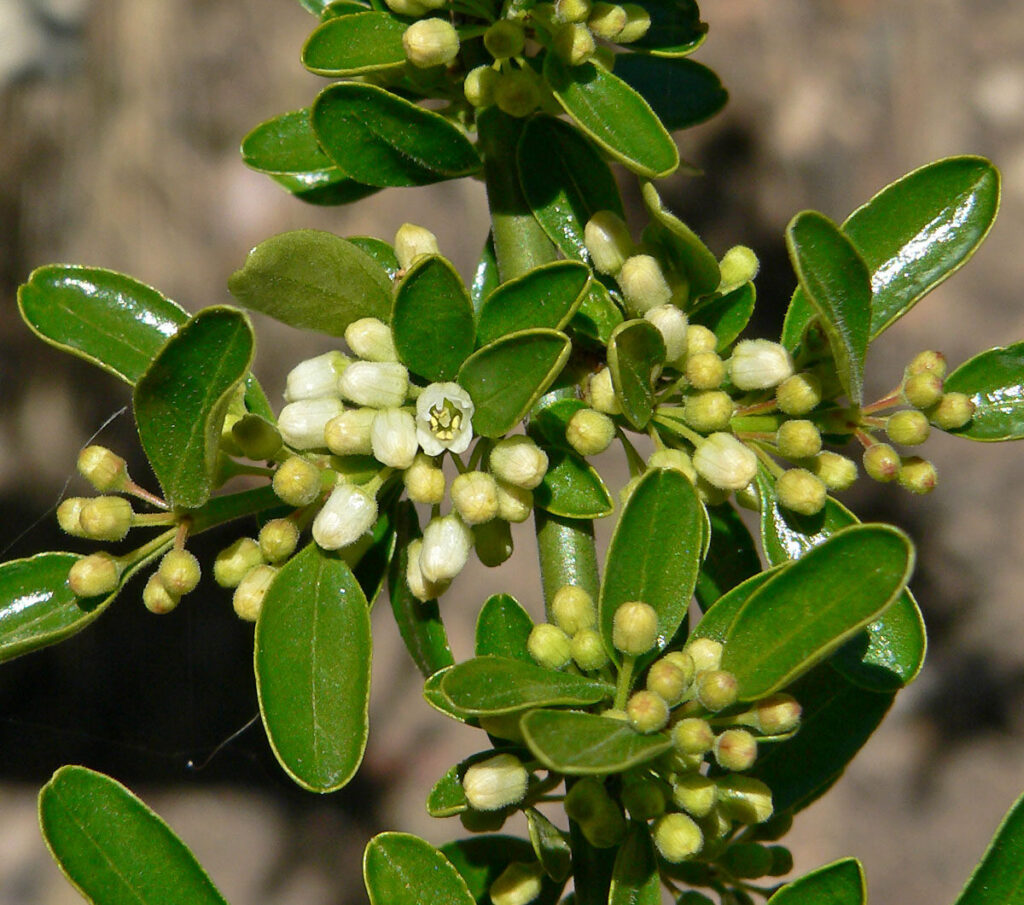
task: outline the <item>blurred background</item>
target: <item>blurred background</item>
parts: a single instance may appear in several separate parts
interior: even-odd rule
[[[308,104],[323,81],[302,71],[297,54],[314,20],[293,0],[0,0],[0,549],[7,558],[75,545],[57,535],[52,509],[62,494],[85,491],[72,475],[75,452],[93,436],[128,457],[135,478],[146,483],[123,384],[38,342],[19,321],[14,292],[35,266],[70,261],[128,272],[191,309],[231,300],[224,286],[251,246],[275,233],[303,226],[390,238],[405,219],[427,225],[466,276],[487,230],[483,187],[469,179],[435,188],[391,190],[346,210],[308,208],[239,163],[240,138],[260,120]],[[58,765],[77,762],[109,772],[142,794],[188,842],[233,905],[337,905],[363,901],[359,864],[366,838],[385,828],[419,832],[437,843],[460,833],[460,826],[426,818],[422,803],[433,781],[477,744],[420,701],[417,674],[397,644],[386,605],[377,608],[371,742],[359,778],[341,793],[321,799],[292,787],[274,762],[258,722],[251,670],[252,629],[234,618],[226,594],[207,587],[166,618],[149,616],[131,587],[104,617],[77,638],[0,668],[0,905],[53,905],[81,901],[47,856],[35,822],[35,794]],[[1024,337],[1022,230],[1024,224],[1024,15],[1016,5],[992,0],[717,1],[703,9],[712,34],[696,58],[716,69],[731,93],[731,104],[715,121],[679,135],[683,156],[706,172],[665,182],[665,199],[719,254],[740,241],[760,254],[758,335],[775,337],[794,281],[780,236],[793,212],[812,206],[839,220],[894,178],[935,158],[958,153],[986,154],[1004,171],[1001,218],[974,260],[871,348],[868,393],[888,390],[916,350],[938,347],[954,366],[977,351]],[[1002,816],[1024,786],[1024,513],[1019,445],[976,446],[940,436],[926,447],[940,472],[940,490],[926,499],[868,486],[853,503],[866,518],[889,518],[909,530],[920,546],[914,587],[932,632],[929,663],[831,794],[801,815],[789,840],[801,872],[848,854],[863,859],[874,902],[951,903]],[[458,657],[470,654],[469,627],[485,594],[507,588],[539,615],[540,589],[518,566],[464,575],[445,605]],[[327,347],[322,339],[257,318],[259,377],[275,399],[292,364]],[[197,542],[210,556],[228,541],[224,534]],[[527,531],[517,536],[520,558],[532,555]]]

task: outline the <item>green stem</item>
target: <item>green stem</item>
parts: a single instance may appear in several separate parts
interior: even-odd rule
[[[535,507],[535,521],[544,598],[548,607],[556,591],[564,585],[574,585],[580,587],[597,600],[599,595],[599,581],[592,521],[559,517]]]
[[[625,655],[618,673],[616,688],[616,692],[613,706],[617,710],[625,710],[632,684],[633,674],[636,661],[636,656]]]

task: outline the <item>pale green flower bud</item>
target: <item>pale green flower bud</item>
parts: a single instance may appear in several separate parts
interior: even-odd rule
[[[613,40],[621,33],[627,22],[627,14],[622,6],[606,2],[598,2],[593,4],[592,10],[587,22],[588,26],[595,35],[606,40]]]
[[[651,18],[647,10],[636,4],[627,3],[622,5],[627,17],[626,24],[615,39],[617,44],[628,44],[640,40],[650,30]]]
[[[125,460],[108,449],[97,445],[89,445],[78,454],[77,467],[78,471],[94,488],[102,493],[123,491],[129,482],[129,478]]]
[[[642,655],[653,648],[658,638],[658,616],[654,608],[644,602],[632,601],[620,605],[614,613],[612,638],[614,647],[623,654],[634,656]]]
[[[344,410],[341,400],[335,397],[322,397],[312,399],[306,399],[287,404],[281,411],[278,420],[278,428],[285,443],[296,450],[307,450],[325,447],[325,425]]]
[[[390,408],[378,412],[371,425],[370,437],[372,453],[377,460],[387,466],[399,469],[408,468],[414,460],[418,450],[417,431],[415,419],[409,412],[395,408]]]
[[[492,905],[527,905],[537,899],[541,893],[544,870],[538,861],[531,864],[518,862],[511,862],[489,887],[489,894]]]
[[[905,373],[908,377],[923,373],[931,373],[941,379],[946,375],[947,363],[945,357],[941,352],[930,350],[920,352],[914,357],[905,369]]]
[[[679,703],[690,683],[686,674],[680,667],[667,659],[660,659],[651,665],[646,680],[647,689],[664,699],[669,706],[674,706]]]
[[[467,101],[473,106],[479,108],[485,107],[494,103],[494,89],[501,75],[490,66],[486,65],[474,67],[465,77],[463,88]]]
[[[910,492],[917,494],[926,494],[931,492],[937,484],[937,472],[933,463],[920,457],[915,456],[903,459],[897,477],[899,485]]]
[[[521,24],[507,19],[501,19],[490,26],[484,34],[483,39],[484,45],[488,52],[497,60],[502,60],[521,55],[525,45],[525,32]]]
[[[258,543],[253,538],[243,537],[235,541],[216,556],[214,563],[214,578],[217,584],[226,588],[232,588],[237,587],[247,573],[257,566],[264,564],[264,559]]]
[[[805,415],[814,409],[822,400],[821,380],[814,374],[807,371],[790,376],[776,387],[776,401],[780,410],[786,414],[793,416]]]
[[[314,520],[311,528],[314,541],[324,550],[337,550],[350,545],[371,529],[377,520],[378,508],[375,496],[359,485],[343,484],[335,487]]]
[[[527,116],[537,108],[541,101],[541,94],[537,77],[533,72],[525,69],[502,71],[493,89],[494,101],[503,112],[511,116],[519,118]]]
[[[179,597],[189,593],[195,589],[199,582],[201,575],[201,568],[198,560],[192,553],[183,549],[171,550],[163,556],[158,567],[157,573],[164,586],[171,594]]]
[[[552,617],[556,625],[569,635],[574,635],[581,630],[595,628],[597,619],[596,605],[590,594],[582,588],[574,585],[564,585],[557,590],[552,598],[550,606]]]
[[[776,434],[776,442],[780,455],[786,458],[804,459],[814,457],[820,452],[822,444],[821,433],[813,422],[806,420],[789,420],[782,423],[779,427]]]
[[[491,475],[477,471],[459,474],[452,483],[451,492],[452,502],[456,510],[467,524],[475,525],[490,521],[498,515],[498,484]]]
[[[68,585],[75,596],[81,598],[89,598],[109,595],[116,590],[120,582],[122,566],[119,560],[105,552],[97,552],[77,560],[69,570]]]
[[[666,361],[673,362],[682,357],[686,351],[686,338],[688,327],[688,317],[677,307],[671,304],[658,306],[645,312],[644,319],[653,324],[660,332],[666,348]]]
[[[705,638],[698,638],[688,643],[684,652],[690,656],[694,664],[696,673],[708,670],[717,670],[720,665],[724,646],[720,642]]]
[[[930,410],[929,415],[931,422],[942,430],[955,430],[963,427],[972,419],[974,412],[974,404],[966,394],[957,392],[950,392],[943,395],[936,406]]]
[[[787,694],[777,693],[758,701],[755,706],[752,713],[753,718],[752,723],[754,728],[768,736],[785,734],[793,731],[799,726],[802,710],[801,706],[792,696]]]
[[[753,280],[759,271],[759,263],[756,253],[746,246],[738,245],[729,249],[723,257],[719,265],[721,277],[718,292],[726,294]]]
[[[701,705],[706,709],[713,712],[718,712],[732,705],[738,698],[738,683],[735,675],[727,671],[717,669],[702,671],[697,675],[695,688],[696,698]]]
[[[130,503],[124,498],[113,496],[101,496],[84,501],[79,513],[79,525],[85,536],[94,540],[113,542],[121,540],[126,536],[132,525],[134,514]]]
[[[142,593],[142,601],[148,611],[157,615],[163,615],[175,610],[180,600],[179,596],[170,592],[165,585],[158,573],[153,573],[149,577]]]
[[[408,62],[419,68],[430,68],[436,66],[447,66],[455,60],[459,53],[460,45],[458,34],[453,26],[443,18],[431,17],[414,22],[407,28],[402,37],[402,42]]]
[[[299,363],[287,375],[284,397],[287,402],[295,402],[301,400],[332,396],[336,396],[338,392],[338,380],[349,363],[349,359],[340,352],[332,351]]]
[[[426,14],[431,9],[421,0],[385,0],[387,7],[399,15],[414,18],[418,18]]]
[[[717,800],[717,788],[713,780],[699,773],[691,773],[680,777],[673,783],[672,796],[673,802],[681,809],[695,817],[705,817],[710,813]]]
[[[88,536],[82,527],[80,521],[81,510],[88,500],[81,497],[72,497],[61,502],[56,513],[59,526],[66,533],[75,537],[84,537]]]
[[[699,432],[705,433],[724,430],[728,427],[735,410],[735,402],[727,392],[719,390],[711,390],[687,395],[684,400],[683,417],[687,424]]]
[[[688,652],[680,651],[672,651],[665,654],[662,659],[678,668],[682,672],[685,677],[685,683],[688,687],[692,682],[696,672],[696,667],[693,659]]]
[[[744,771],[753,766],[757,755],[757,740],[749,731],[734,728],[725,730],[716,738],[713,750],[716,761],[723,769],[731,771]]]
[[[321,489],[321,470],[300,456],[292,456],[279,466],[273,477],[273,489],[278,498],[287,504],[298,508],[308,505],[319,496]]]
[[[604,648],[601,636],[595,629],[581,629],[572,636],[570,643],[570,652],[575,663],[582,671],[594,671],[600,669],[608,663],[608,655]]]
[[[440,254],[437,238],[434,233],[423,227],[407,222],[400,227],[395,235],[394,246],[397,259],[402,270],[408,270],[421,256],[436,255]]]
[[[428,582],[423,576],[420,564],[423,543],[421,539],[415,539],[409,543],[406,573],[406,580],[410,590],[415,597],[422,602],[436,599],[442,595],[448,586],[448,582]]]
[[[439,504],[443,500],[446,487],[446,482],[443,470],[435,466],[431,458],[423,453],[418,453],[415,457],[412,464],[403,472],[403,481],[408,497],[412,502],[433,505]]]
[[[467,392],[454,382],[429,384],[417,398],[416,411],[417,438],[425,453],[431,456],[439,455],[446,449],[456,454],[464,453],[473,439],[472,418],[475,411],[474,403]]]
[[[295,552],[300,536],[299,528],[292,519],[285,518],[271,519],[264,524],[259,533],[258,539],[261,553],[270,564],[278,564],[288,559]]]
[[[773,806],[771,790],[765,783],[751,777],[730,775],[715,779],[718,790],[719,809],[726,816],[746,824],[764,823],[772,816]]]
[[[573,449],[582,456],[595,455],[605,451],[614,439],[616,430],[615,425],[609,416],[593,409],[581,409],[572,416],[566,428],[566,440]]]
[[[489,468],[495,477],[507,483],[527,489],[534,489],[542,482],[548,466],[548,455],[530,438],[522,434],[500,440],[491,451],[489,457]]]
[[[603,210],[595,213],[587,222],[584,229],[584,241],[591,258],[595,270],[602,274],[614,275],[618,273],[634,247],[631,235],[625,222],[615,212]]]
[[[344,336],[347,344],[359,358],[374,362],[397,362],[398,358],[391,330],[388,325],[376,318],[366,317],[354,321],[346,328]]]
[[[648,468],[660,468],[678,471],[685,475],[693,483],[697,481],[697,475],[689,455],[682,450],[674,449],[664,449],[653,452],[647,462]]]
[[[712,390],[717,389],[725,378],[726,370],[725,364],[715,351],[705,351],[687,356],[684,368],[684,374],[691,385],[697,390]]]
[[[733,384],[740,390],[757,390],[775,387],[794,374],[793,362],[789,352],[782,345],[766,340],[743,340],[736,344],[728,367]]]
[[[556,626],[548,623],[541,623],[534,626],[530,633],[527,643],[528,652],[538,664],[548,669],[559,670],[567,666],[571,659],[570,640],[567,634]]]
[[[510,523],[521,523],[528,519],[533,510],[533,492],[498,480],[497,485],[498,519]]]
[[[731,434],[719,432],[712,434],[696,447],[693,457],[694,467],[698,474],[713,486],[728,491],[740,490],[748,485],[755,477],[757,470],[757,459],[754,452]]]
[[[933,372],[927,371],[908,376],[903,386],[903,394],[908,404],[918,409],[927,409],[937,404],[943,396],[943,380]]]
[[[688,717],[681,720],[674,725],[672,731],[672,740],[674,749],[681,754],[702,756],[713,749],[715,738],[713,731],[709,723],[705,720],[693,717]]]
[[[371,362],[357,361],[348,366],[339,381],[339,388],[343,397],[358,405],[374,408],[396,408],[402,405],[408,392],[408,372],[404,366],[396,362]]]
[[[233,609],[240,619],[250,622],[256,622],[262,609],[265,597],[277,573],[277,569],[268,565],[259,565],[249,571],[242,579],[235,590],[232,600]]]
[[[813,515],[821,511],[827,499],[827,490],[823,482],[809,471],[802,468],[794,468],[784,472],[776,481],[775,491],[781,506],[791,511],[804,515]]]
[[[627,828],[625,817],[617,803],[612,800],[601,781],[594,777],[586,777],[576,782],[566,795],[564,806],[567,816],[577,823],[590,844],[596,848],[610,848],[618,844],[625,835]]]
[[[672,301],[672,290],[657,259],[648,254],[635,254],[626,259],[617,275],[617,279],[628,309],[635,314],[641,315],[654,308],[668,304]]]
[[[866,472],[871,479],[884,483],[895,480],[899,472],[901,460],[899,455],[891,445],[882,443],[877,443],[865,450],[862,461]]]
[[[242,455],[255,461],[266,461],[272,459],[281,448],[283,440],[278,428],[260,417],[253,415],[245,415],[231,427],[231,437]]]
[[[904,410],[891,415],[886,421],[886,432],[892,442],[906,446],[920,445],[926,441],[930,432],[930,427],[927,416],[922,412],[915,410]]]
[[[567,63],[572,66],[580,65],[588,61],[594,53],[596,46],[593,35],[584,23],[567,23],[559,27],[555,33],[553,44],[554,52]]]
[[[581,23],[586,22],[590,15],[592,7],[591,0],[554,0],[554,8],[556,20],[563,23]]]
[[[621,799],[632,819],[639,821],[645,821],[661,816],[665,811],[667,802],[664,788],[660,782],[650,777],[641,777],[636,779],[628,778],[621,792]]]
[[[423,544],[420,556],[420,567],[425,580],[432,583],[439,583],[453,580],[465,566],[473,543],[472,532],[459,516],[452,514],[442,517],[433,519],[426,527],[423,534]]]
[[[633,729],[642,734],[649,734],[660,731],[667,725],[669,716],[669,707],[665,700],[655,693],[647,690],[642,690],[633,693],[628,700],[626,708],[627,720]]]
[[[378,411],[369,407],[343,411],[326,423],[324,434],[324,443],[334,455],[370,455],[372,451],[371,429]]]
[[[614,390],[610,369],[605,368],[590,377],[586,391],[590,404],[596,411],[610,415],[622,414],[622,410]]]
[[[474,810],[483,811],[492,811],[506,808],[523,800],[527,790],[529,774],[522,762],[514,755],[505,753],[496,755],[472,765],[466,770],[462,782],[467,801]]]
[[[705,326],[698,324],[689,324],[686,336],[686,356],[693,356],[705,352],[714,352],[717,348],[717,337],[715,333]]]
[[[703,845],[703,835],[699,827],[689,816],[679,813],[670,813],[662,816],[655,821],[653,829],[653,841],[658,851],[665,860],[675,864],[684,861],[700,852]]]
[[[812,463],[813,472],[829,491],[844,491],[854,484],[858,476],[858,470],[855,462],[847,457],[830,451],[826,451],[819,454]]]

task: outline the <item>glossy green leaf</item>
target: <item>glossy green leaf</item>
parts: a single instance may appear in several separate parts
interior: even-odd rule
[[[349,236],[348,241],[367,254],[379,265],[383,268],[389,280],[394,280],[399,276],[400,265],[392,245],[378,238],[367,236]]]
[[[1024,341],[1009,346],[987,350],[960,365],[945,381],[945,390],[964,393],[969,396],[975,407],[972,419],[965,427],[951,432],[974,440],[987,441],[1015,440],[1024,437]]]
[[[519,602],[509,594],[495,594],[488,598],[481,609],[476,623],[475,636],[475,653],[477,657],[496,656],[518,660],[533,666],[534,662],[527,649],[527,642],[534,625],[533,620]]]
[[[429,815],[436,818],[443,818],[454,816],[467,810],[469,806],[460,777],[462,764],[450,768],[438,782],[434,784],[428,796],[426,806]]]
[[[352,570],[371,609],[383,589],[397,547],[397,533],[391,508],[395,498],[395,487],[388,492],[380,497],[382,511],[372,529],[351,545],[338,552],[340,556]],[[382,505],[387,499],[387,506]]]
[[[706,327],[714,332],[717,337],[716,349],[720,354],[740,335],[747,325],[754,311],[756,296],[754,283],[747,283],[723,296],[713,296],[698,305],[689,315],[689,321]]]
[[[321,16],[330,4],[327,0],[298,0],[301,6],[314,15]]]
[[[474,347],[474,317],[470,297],[460,277],[448,259],[431,254],[420,259],[411,267],[397,287],[391,322],[395,345],[400,358],[412,372],[433,382],[451,381]]]
[[[363,874],[371,905],[421,905],[428,902],[432,905],[475,905],[475,900],[462,877],[445,855],[423,840],[409,834],[391,832],[376,835],[366,847],[363,862]]]
[[[724,643],[735,618],[752,595],[785,566],[779,566],[752,575],[713,602],[690,633],[690,638],[706,638]]]
[[[489,233],[475,270],[470,292],[474,311],[478,316],[486,298],[499,286],[500,280],[493,240],[493,236]]]
[[[326,21],[327,19],[364,12],[371,8],[371,4],[362,2],[359,0],[331,0],[323,5],[323,9],[319,14],[321,21]],[[311,0],[314,4],[321,5],[321,0]]]
[[[134,384],[145,371],[164,344],[188,319],[188,313],[154,289],[131,278],[109,270],[61,265],[50,265],[34,270],[18,291],[18,302],[21,315],[32,331],[47,343],[95,364],[130,384]]]
[[[312,542],[279,570],[265,598],[256,626],[254,661],[261,715],[274,753],[293,780],[310,791],[327,792],[341,788],[352,778],[362,758],[367,738],[371,650],[369,611],[364,593],[345,562],[322,551]]]
[[[477,342],[482,345],[518,331],[533,328],[547,328],[559,330],[565,327],[582,302],[591,272],[584,264],[573,261],[557,261],[536,268],[520,277],[501,284],[484,302],[480,313],[477,331]]]
[[[480,725],[476,719],[465,716],[462,711],[455,708],[445,695],[441,691],[440,687],[445,674],[453,667],[445,667],[431,675],[425,680],[423,688],[423,697],[429,706],[450,718],[460,722],[475,726]]]
[[[820,318],[829,339],[836,365],[836,372],[851,401],[859,405],[862,399],[864,362],[870,337],[871,307],[871,285],[869,271],[850,239],[828,218],[816,211],[804,211],[791,219],[786,232],[787,248],[803,294]]]
[[[734,587],[760,571],[761,563],[750,533],[736,509],[726,503],[718,506],[707,507],[711,529],[710,544],[702,563],[695,590],[698,601],[704,610]]]
[[[875,691],[894,691],[914,680],[923,664],[927,646],[924,621],[913,595],[907,588],[886,611],[839,649],[829,662],[854,682]],[[761,531],[766,556],[772,564],[798,559],[840,529],[860,522],[854,514],[830,497],[821,513],[809,517],[782,510],[775,496],[771,480],[760,473],[758,483],[762,501],[761,516]]]
[[[666,208],[653,184],[647,181],[642,188],[643,201],[651,216],[651,222],[644,232],[645,237],[661,245],[674,265],[687,276],[690,286],[690,297],[695,298],[715,292],[721,281],[720,267],[714,255],[693,231]]]
[[[535,808],[530,808],[525,811],[531,843],[533,850],[548,876],[555,881],[564,882],[572,871],[572,855],[568,834],[552,823],[548,818]]]
[[[643,7],[651,16],[651,24],[646,34],[636,41],[623,46],[630,51],[641,51],[652,55],[669,57],[686,55],[697,49],[706,38],[708,26],[700,20],[700,13],[695,0],[647,0]],[[640,54],[630,53],[621,55],[616,60],[616,71],[620,63]]]
[[[661,905],[661,880],[653,843],[646,823],[631,821],[626,837],[616,853],[607,905]]]
[[[771,898],[772,905],[866,905],[867,897],[864,874],[860,862],[853,858],[846,858],[818,869],[780,888]]]
[[[638,319],[624,322],[612,332],[607,349],[607,359],[616,395],[627,420],[638,430],[645,428],[654,411],[654,381],[664,362],[666,353],[664,341],[657,328],[647,320]]]
[[[567,66],[553,53],[547,53],[544,62],[544,76],[560,105],[588,136],[612,157],[639,175],[654,178],[668,176],[679,166],[678,148],[645,99],[623,80],[602,67],[590,62],[574,67]]]
[[[1024,797],[1018,799],[1000,824],[986,852],[957,900],[955,905],[1024,905]]]
[[[177,507],[197,508],[207,501],[213,486],[223,422],[232,396],[246,377],[254,355],[254,336],[247,316],[239,310],[226,307],[210,307],[198,313],[169,340],[137,383],[133,395],[133,403],[140,440],[168,502]]]
[[[382,267],[360,248],[333,234],[316,230],[298,230],[273,236],[250,251],[244,266],[232,275],[228,283],[229,290],[241,304],[294,327],[313,330],[340,337],[351,322],[364,317],[375,317],[387,321],[391,306],[391,281]]]
[[[506,835],[488,834],[446,843],[440,849],[463,877],[477,905],[492,905],[489,889],[493,883],[511,862],[529,863],[535,859],[529,843],[522,839]],[[563,884],[543,878],[540,894],[529,905],[554,905],[558,900]],[[428,902],[433,905],[432,900],[424,900],[424,905]]]
[[[553,706],[579,706],[598,703],[610,695],[612,689],[604,683],[567,673],[561,673],[511,658],[487,656],[464,661],[446,671],[440,685],[441,693],[458,712],[472,716],[495,715],[518,712],[532,707]]]
[[[523,716],[521,726],[526,741],[532,753],[548,768],[567,775],[602,775],[619,772],[652,760],[671,748],[671,740],[664,734],[641,735],[623,721],[584,712],[536,709]]]
[[[578,337],[582,336],[601,346],[606,346],[614,329],[624,321],[624,315],[618,305],[614,302],[608,289],[599,279],[592,279],[580,306],[569,325],[570,330]]]
[[[549,466],[541,485],[534,490],[534,501],[535,505],[555,515],[578,519],[594,519],[604,517],[613,511],[614,505],[610,492],[597,470],[576,454],[566,450],[548,450]]]
[[[854,525],[841,530],[810,551],[754,593],[732,623],[725,642],[721,667],[734,673],[739,681],[741,700],[755,700],[783,688],[859,630],[878,618],[903,591],[913,566],[913,549],[908,538],[896,528],[883,525]]]
[[[620,656],[612,646],[612,627],[615,610],[627,601],[644,601],[658,612],[658,637],[654,653],[662,649],[684,623],[696,583],[702,544],[702,505],[692,484],[681,472],[664,469],[651,469],[639,480],[620,515],[607,555],[599,603],[599,622],[606,648],[616,661]]]
[[[624,218],[621,198],[613,175],[591,141],[572,125],[548,116],[534,116],[526,122],[517,150],[519,177],[524,196],[545,233],[566,257],[589,262],[589,254],[584,243],[584,228],[588,220],[599,210],[610,210]]]
[[[402,39],[408,23],[386,12],[365,11],[328,19],[312,32],[302,49],[302,64],[314,74],[336,77],[351,76],[402,66],[407,61]]]
[[[377,86],[344,81],[328,87],[315,100],[312,110],[313,127],[323,150],[352,178],[367,185],[388,186],[408,186],[423,185],[471,174],[480,169],[481,161],[472,144],[461,129],[437,113],[420,107]]]
[[[728,94],[716,73],[707,67],[691,60],[681,59],[668,59],[661,56],[632,53],[622,55],[616,60],[614,71],[623,80],[642,95],[669,132],[691,127],[712,117],[723,108],[728,99]]]
[[[568,359],[571,347],[569,339],[559,331],[537,329],[511,334],[483,347],[466,360],[459,371],[457,381],[470,395],[474,403],[473,429],[476,434],[488,437],[499,437],[507,433],[521,420],[559,374]]]
[[[164,821],[126,788],[107,776],[79,766],[65,766],[57,770],[39,794],[39,821],[46,844],[66,877],[90,903],[103,905],[227,905],[192,853]]]

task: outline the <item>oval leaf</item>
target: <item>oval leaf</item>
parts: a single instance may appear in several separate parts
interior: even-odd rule
[[[854,525],[838,532],[807,553],[753,594],[734,620],[726,638],[721,667],[734,673],[739,681],[741,700],[755,700],[782,688],[834,650],[859,629],[874,621],[903,591],[913,566],[913,549],[908,538],[896,528],[883,525]]]
[[[639,319],[624,322],[612,332],[607,349],[607,359],[615,392],[627,420],[638,430],[645,428],[654,411],[654,381],[664,362],[666,353],[664,341],[659,330],[647,320]]]
[[[752,595],[785,566],[778,566],[751,576],[716,600],[702,616],[699,622],[690,634],[690,638],[706,638],[723,643],[737,615]]]
[[[313,542],[280,569],[265,598],[256,626],[254,664],[261,715],[274,753],[286,771],[300,786],[311,791],[328,792],[341,788],[352,778],[362,758],[366,742],[371,658],[372,651],[368,605],[362,590],[345,561],[326,554]]]
[[[965,427],[951,432],[974,440],[987,441],[1015,440],[1024,437],[1024,342],[1019,342],[1007,347],[990,349],[961,364],[946,380],[944,385],[947,392],[955,391],[967,394],[975,407],[972,419]]]
[[[568,835],[535,808],[530,808],[525,811],[527,819],[530,838],[535,854],[549,877],[559,882],[565,882],[572,870],[572,854]]]
[[[700,13],[695,0],[646,0],[644,7],[651,17],[650,28],[640,39],[625,46],[629,51],[640,50],[651,55],[670,56],[679,56],[691,53],[701,45],[706,37],[708,26],[700,20]],[[641,54],[621,54],[616,60],[616,68],[628,59]]]
[[[706,610],[725,593],[760,571],[761,563],[749,531],[735,508],[726,503],[722,505],[707,507],[711,528],[710,543],[699,573],[695,592],[702,609]]]
[[[32,331],[47,343],[93,363],[130,384],[135,384],[170,337],[188,320],[188,313],[154,289],[129,277],[109,270],[61,265],[51,265],[36,269],[18,291],[18,302],[21,315]]]
[[[691,127],[709,119],[721,110],[728,100],[728,94],[716,73],[707,67],[691,60],[662,58],[658,56],[631,53],[620,55],[616,60],[614,72],[642,96],[669,132]]]
[[[423,840],[408,834],[389,832],[374,837],[366,847],[363,862],[364,880],[372,905],[421,905],[428,902],[432,905],[475,905],[475,901],[461,875],[442,853]]]
[[[1022,905],[1024,901],[1024,796],[1014,804],[1001,823],[984,855],[958,899],[955,905]]]
[[[312,32],[302,50],[302,63],[312,73],[327,76],[351,76],[405,65],[406,57],[402,39],[408,24],[386,12],[366,11],[328,19]]]
[[[831,905],[865,905],[867,900],[864,875],[860,862],[853,858],[847,858],[822,867],[780,888],[771,898],[772,905],[822,905],[827,902]]]
[[[381,88],[366,84],[347,82],[328,87],[315,100],[312,110],[312,123],[320,144],[331,158],[352,178],[367,185],[386,186],[406,186],[423,185],[471,174],[480,169],[481,161],[471,142],[459,128],[437,113],[421,108]]]
[[[535,268],[522,276],[502,284],[486,298],[481,309],[477,331],[477,341],[482,345],[521,330],[533,328],[563,329],[580,305],[587,290],[590,272],[584,264],[573,261],[558,261]]]
[[[449,769],[445,774],[432,788],[428,796],[426,806],[427,811],[432,817],[439,818],[454,816],[467,810],[469,806],[461,780],[462,764],[457,764]]]
[[[246,377],[254,355],[254,336],[247,316],[236,308],[212,307],[199,312],[165,345],[135,387],[133,402],[139,437],[168,502],[181,508],[197,508],[208,500],[214,481],[222,427],[227,408],[236,389]]]
[[[219,905],[227,904],[188,848],[156,814],[126,788],[111,778],[79,766],[60,767],[39,794],[39,822],[48,848],[66,876],[88,900],[99,905]]]
[[[627,834],[616,854],[607,905],[658,905],[662,902],[661,891],[661,880],[653,844],[647,824],[631,820]]]
[[[533,660],[527,649],[527,642],[534,625],[533,619],[515,598],[507,594],[495,594],[486,600],[478,616],[475,633],[475,653],[477,657],[496,656],[518,660],[533,665]]]
[[[535,505],[555,515],[575,519],[596,519],[608,515],[613,511],[614,505],[610,492],[597,470],[576,454],[562,449],[548,450],[548,469],[541,484],[534,490],[534,501]]]
[[[553,53],[547,53],[544,62],[544,76],[559,103],[589,137],[611,156],[639,175],[654,178],[667,176],[679,166],[679,154],[674,141],[645,99],[624,81],[602,67],[590,62],[574,67],[567,66]]]
[[[717,338],[716,350],[721,353],[740,335],[747,325],[754,311],[756,296],[756,291],[753,283],[747,283],[723,296],[712,297],[698,305],[689,315],[689,322],[702,325],[713,331]]]
[[[606,346],[614,329],[625,320],[622,311],[614,301],[607,287],[599,279],[594,279],[589,283],[587,292],[580,306],[570,324],[570,328],[576,337],[583,337],[600,346]]]
[[[653,184],[647,181],[642,187],[642,197],[652,219],[644,233],[645,237],[663,247],[672,262],[689,280],[689,294],[692,299],[715,292],[721,281],[721,275],[718,262],[714,255],[694,232],[666,208]]]
[[[640,735],[623,721],[581,712],[537,709],[528,713],[520,720],[523,734],[532,753],[548,768],[567,775],[601,775],[619,772],[652,760],[671,748],[671,740],[664,734]]]

